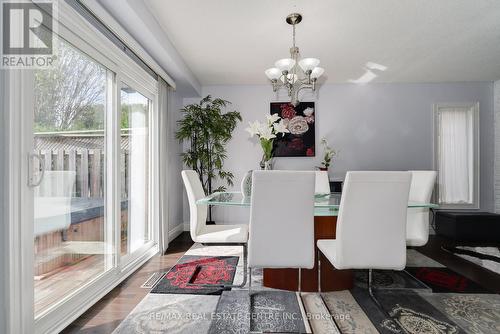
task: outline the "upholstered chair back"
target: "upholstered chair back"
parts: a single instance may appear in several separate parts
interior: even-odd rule
[[[409,208],[407,215],[407,246],[422,246],[427,243],[429,235],[429,208]],[[409,202],[419,202],[430,203],[437,174],[435,171],[409,171],[412,175],[412,179],[409,196]]]
[[[249,267],[286,268],[312,268],[314,264],[314,203],[315,173],[311,171],[253,171],[249,236]]]
[[[335,267],[339,269],[353,268],[366,269],[393,269],[400,270],[404,268],[406,263],[406,221],[407,209],[411,179],[411,173],[407,172],[363,171],[348,172],[345,179],[337,221]]]
[[[190,232],[192,240],[196,241],[199,234],[206,223],[208,205],[197,205],[196,201],[205,197],[205,194],[201,182],[197,173],[193,170],[183,170],[181,173],[182,177],[186,190],[189,204],[190,214]]]

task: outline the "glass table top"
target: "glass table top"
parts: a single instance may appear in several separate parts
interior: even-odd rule
[[[224,206],[250,207],[251,202],[251,198],[245,196],[240,192],[217,192],[197,201],[196,203],[201,205]],[[332,193],[328,194],[315,195],[315,216],[332,216],[337,214],[340,203],[341,193]],[[410,202],[408,204],[408,208],[438,208],[438,205],[432,203]]]

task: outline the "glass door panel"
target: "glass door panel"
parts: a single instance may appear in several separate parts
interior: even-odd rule
[[[59,37],[57,62],[52,69],[36,70],[34,84],[34,157],[33,161],[34,178],[40,182],[34,189],[34,299],[35,317],[111,268],[112,262],[110,223],[105,219],[106,205],[105,177],[106,173],[106,114],[110,108],[108,102],[110,71]]]
[[[148,211],[149,211],[149,152],[150,148],[149,133],[150,110],[152,105],[152,101],[131,87],[125,86],[121,88],[121,152],[120,156],[121,164],[121,190],[122,208],[128,208],[121,214],[121,255],[132,254],[151,239],[150,234]]]

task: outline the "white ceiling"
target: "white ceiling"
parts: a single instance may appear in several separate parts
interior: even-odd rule
[[[267,82],[263,71],[272,66],[275,60],[289,56],[288,50],[291,45],[291,28],[284,20],[287,14],[297,11],[305,17],[297,27],[297,43],[303,57],[318,57],[325,70],[325,77],[328,83],[352,82],[362,77],[366,71],[365,66],[368,61],[388,67],[385,71],[372,70],[377,76],[372,82],[437,82],[460,81],[491,81],[500,79],[500,0],[280,0],[146,0],[150,10],[202,85],[225,84],[263,84]]]

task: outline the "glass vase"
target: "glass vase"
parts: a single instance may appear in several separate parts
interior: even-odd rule
[[[267,160],[263,157],[260,163],[261,170],[272,170],[273,165],[272,158]]]

